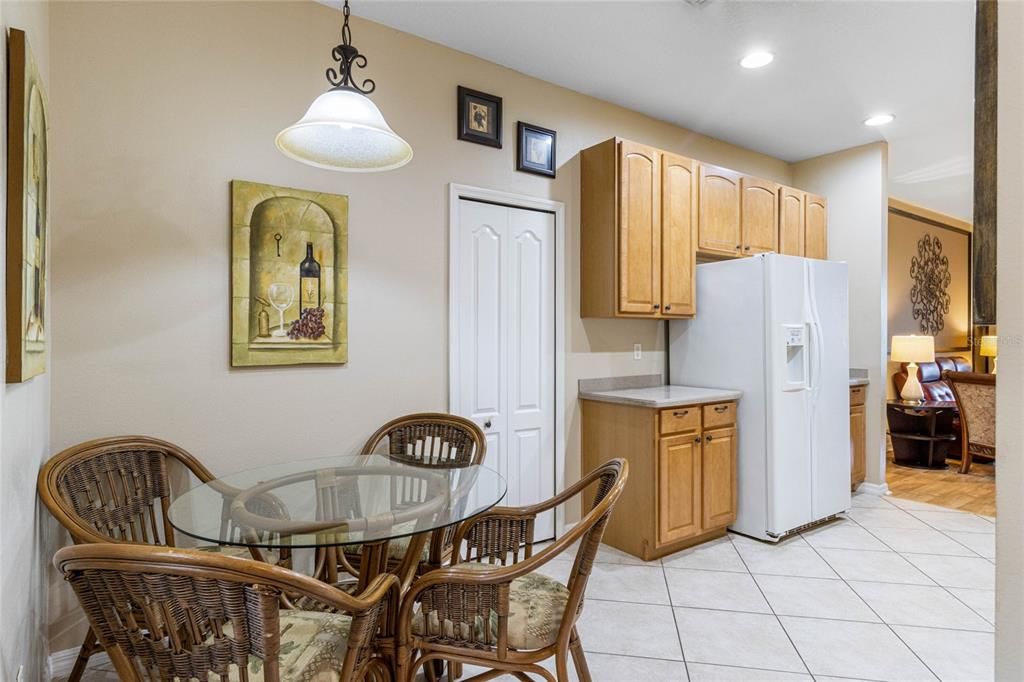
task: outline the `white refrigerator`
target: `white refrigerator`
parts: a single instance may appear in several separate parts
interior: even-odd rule
[[[763,253],[752,257],[698,265],[696,318],[670,322],[670,383],[742,390],[738,411],[737,518],[731,530],[759,539],[773,541],[850,508],[849,363],[848,281],[846,263]]]

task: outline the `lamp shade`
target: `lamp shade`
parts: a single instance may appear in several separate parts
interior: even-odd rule
[[[389,127],[377,106],[363,94],[349,89],[333,89],[318,96],[301,119],[278,134],[274,142],[281,152],[292,159],[323,169],[356,172],[368,172],[392,170],[408,163],[413,155],[412,147]]]
[[[934,361],[934,338],[929,336],[908,335],[910,336],[893,336],[890,358],[893,362],[909,362],[917,363]]]
[[[998,353],[997,350],[998,349],[997,336],[982,336],[979,351],[979,355],[986,357],[996,357]]]

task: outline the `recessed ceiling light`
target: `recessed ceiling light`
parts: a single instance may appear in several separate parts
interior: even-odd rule
[[[871,116],[863,121],[864,125],[873,127],[887,124],[893,121],[895,117],[893,114],[877,114]]]
[[[740,64],[743,68],[754,69],[763,67],[771,63],[774,59],[774,54],[767,52],[753,52],[744,57],[740,62]]]

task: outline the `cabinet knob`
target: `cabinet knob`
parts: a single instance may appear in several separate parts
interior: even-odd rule
[[[705,441],[710,443],[713,439],[713,437],[712,435],[708,435],[706,436],[705,437]]]
[[[701,441],[701,440],[700,436],[698,436],[694,438],[694,442],[695,444],[699,444]]]
[[[653,304],[653,309],[657,310],[658,309],[660,308],[660,304]]]
[[[738,244],[735,248],[737,250],[741,250],[742,246]]]
[[[750,251],[751,249],[751,247],[749,246],[745,246],[744,249],[746,251]]]
[[[665,311],[671,310],[671,305],[666,305],[664,309],[667,310]]]

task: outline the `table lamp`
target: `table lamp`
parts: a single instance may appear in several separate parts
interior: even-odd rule
[[[893,336],[890,358],[893,362],[907,362],[907,380],[902,389],[900,397],[904,402],[913,403],[923,402],[924,394],[918,376],[918,362],[934,362],[934,339],[930,336],[908,335],[910,336]]]
[[[978,350],[980,356],[993,358],[992,363],[992,374],[996,374],[997,366],[997,359],[998,337],[993,335],[994,336],[982,336],[981,339],[979,351]]]

